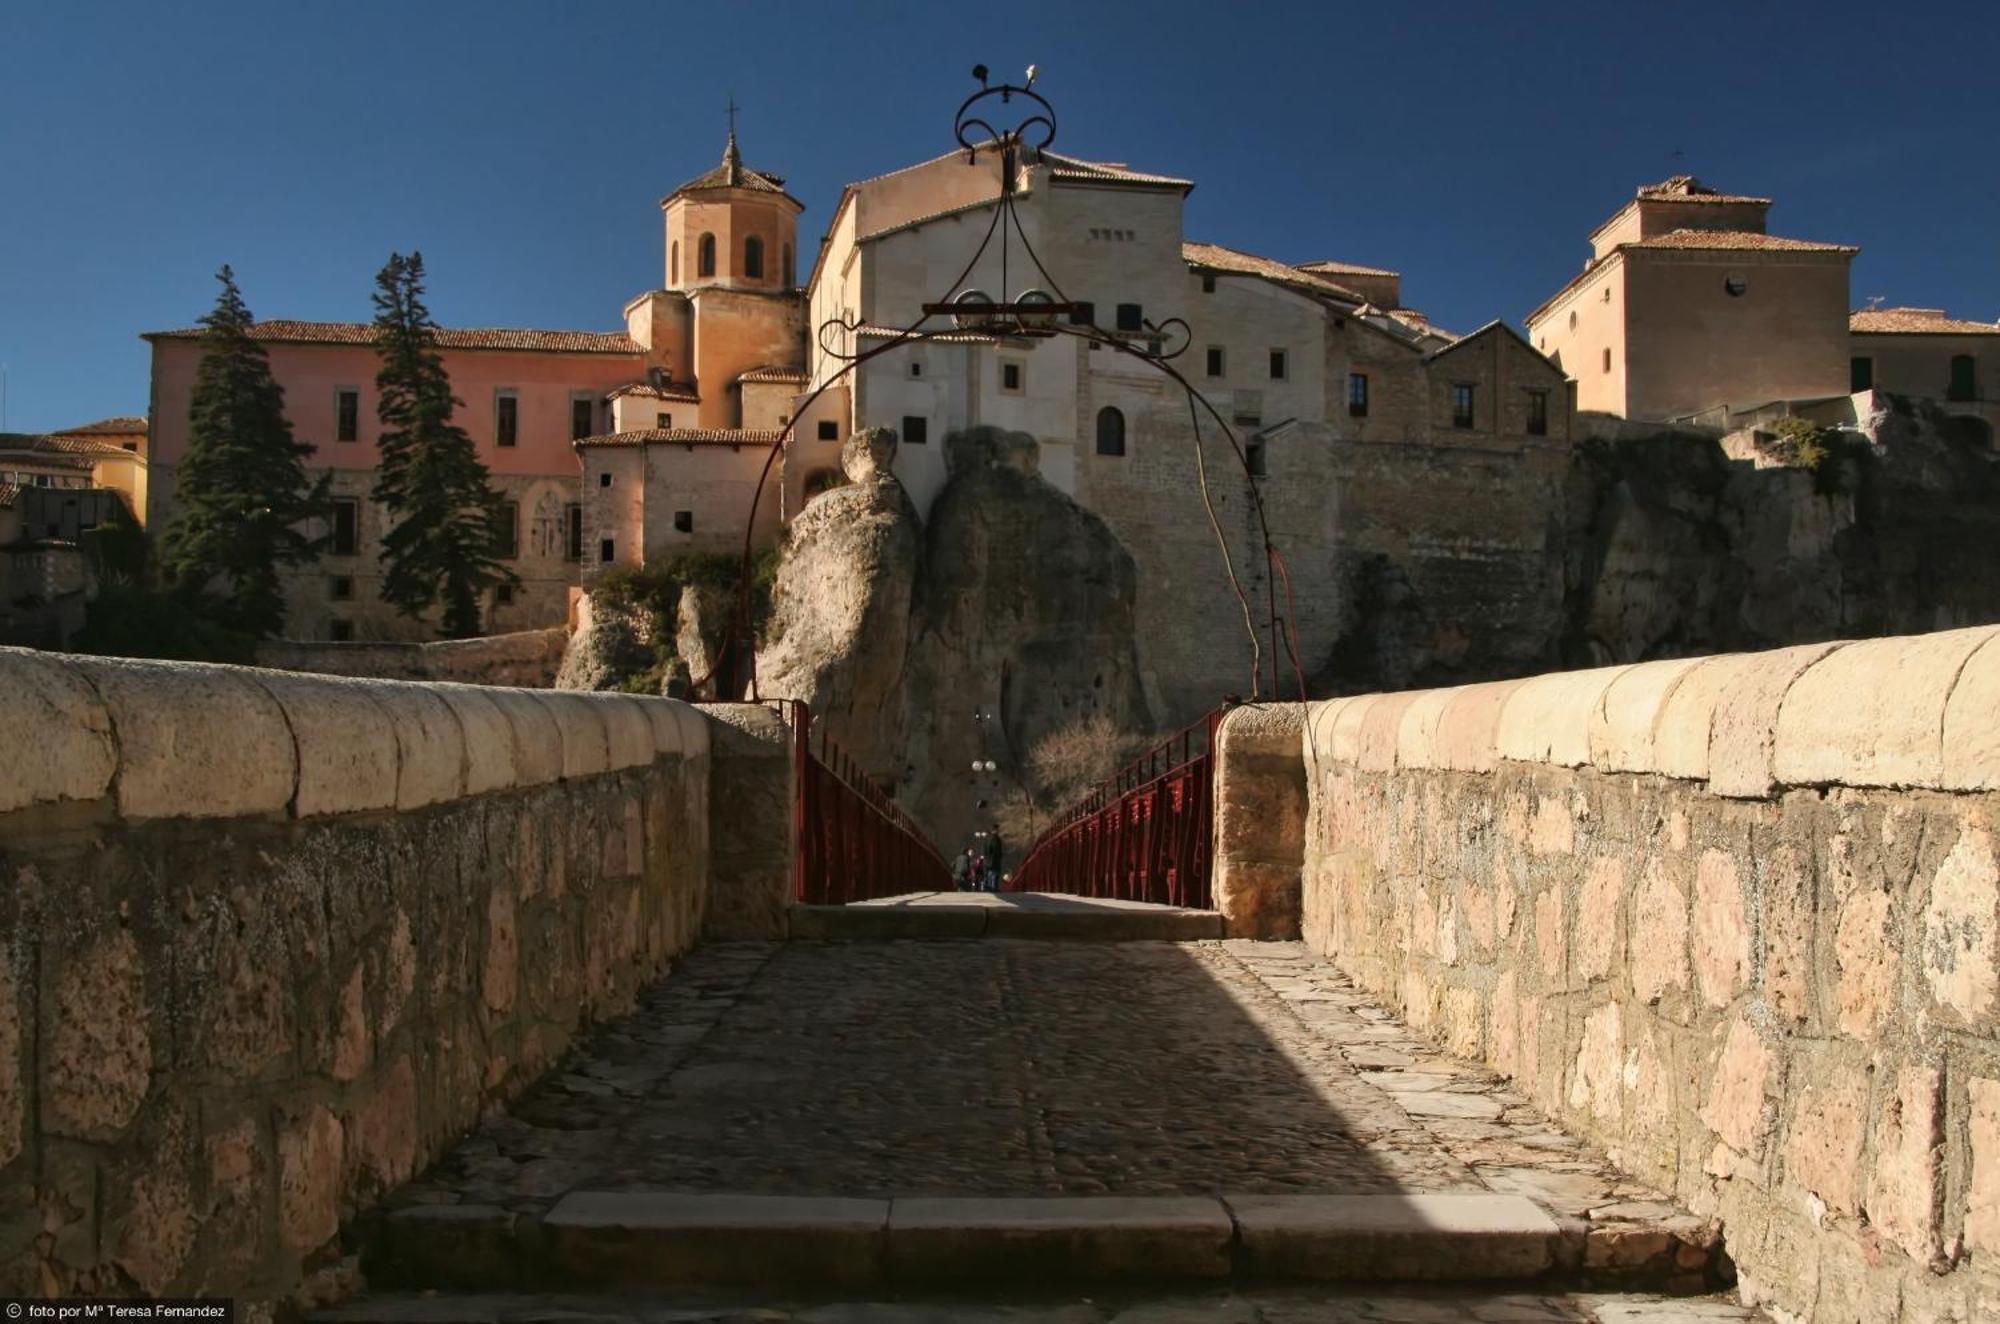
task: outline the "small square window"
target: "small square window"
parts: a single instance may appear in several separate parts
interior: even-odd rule
[[[1003,392],[1015,394],[1021,393],[1023,389],[1024,365],[1018,362],[1007,361],[1002,363],[1000,388]]]
[[[610,488],[613,484],[613,477],[611,473],[607,471],[599,473],[599,486],[602,488]]]
[[[660,430],[667,430],[672,428],[672,417],[670,413],[666,412],[658,412],[656,415],[656,427]]]
[[[350,600],[353,596],[353,580],[351,576],[333,576],[330,580],[330,597],[335,600]]]
[[[927,444],[927,418],[920,416],[904,416],[902,419],[901,440],[904,444],[918,445]]]
[[[909,365],[909,375],[913,378],[921,378],[923,366],[921,361],[917,360],[912,360]]]
[[[500,606],[511,605],[514,600],[514,587],[507,584],[500,584],[495,587],[495,604]]]
[[[1211,378],[1220,378],[1225,376],[1225,352],[1223,347],[1211,346],[1206,349],[1206,375]]]
[[[817,438],[822,441],[834,441],[838,439],[838,424],[836,420],[830,419],[822,419],[817,424]]]
[[[1271,349],[1269,356],[1269,375],[1272,380],[1285,380],[1287,376],[1287,352],[1282,349]]]
[[[1123,331],[1142,331],[1144,320],[1142,305],[1134,303],[1121,303],[1116,306],[1116,329]]]
[[[511,391],[504,391],[496,396],[495,406],[496,410],[495,422],[496,444],[501,447],[515,447],[518,441],[518,397]]]
[[[694,526],[692,511],[682,510],[674,512],[673,521],[673,526],[676,531],[684,533],[692,533]]]
[[[1201,279],[1201,288],[1204,293],[1213,293],[1216,288],[1216,278],[1211,274],[1204,274]]]
[[[1094,325],[1095,317],[1094,303],[1087,301],[1074,301],[1070,318],[1070,322],[1075,325]]]
[[[615,558],[615,544],[613,539],[608,538],[600,540],[600,563],[611,563]]]
[[[329,621],[329,639],[338,642],[352,641],[353,637],[353,624],[350,620],[334,619]]]

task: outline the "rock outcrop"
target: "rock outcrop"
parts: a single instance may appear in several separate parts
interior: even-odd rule
[[[602,595],[585,595],[579,603],[577,625],[564,651],[554,687],[560,689],[602,691],[623,689],[628,679],[654,665],[656,653],[647,637],[648,626],[632,608],[606,600]]]

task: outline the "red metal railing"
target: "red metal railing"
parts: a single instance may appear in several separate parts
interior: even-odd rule
[[[1227,704],[1161,742],[1099,786],[1039,836],[1008,885],[1009,889],[1116,898],[1203,909],[1209,908],[1212,843],[1212,799],[1215,740]]]
[[[794,739],[795,795],[795,897],[804,904],[840,904],[917,891],[948,890],[952,885],[949,866],[933,843],[886,794],[870,783],[851,758],[830,743],[823,728],[815,741],[812,715],[804,701],[788,701]]]

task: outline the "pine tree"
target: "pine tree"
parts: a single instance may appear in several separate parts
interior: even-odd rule
[[[467,433],[451,421],[456,405],[423,295],[423,263],[419,251],[406,256],[394,253],[377,277],[375,329],[381,367],[377,377],[380,463],[373,496],[387,508],[394,523],[384,539],[383,599],[413,618],[442,602],[442,633],[454,639],[480,632],[480,597],[491,587],[519,581],[496,557],[496,543],[506,511]]]
[[[191,391],[189,451],[178,469],[180,511],[166,538],[167,566],[190,599],[212,601],[217,624],[253,635],[276,634],[283,626],[285,610],[278,569],[315,560],[325,541],[302,532],[301,526],[330,512],[329,473],[312,482],[303,463],[315,448],[295,440],[284,410],[283,391],[271,375],[266,350],[249,333],[254,321],[226,264],[216,275],[223,288],[214,309],[204,318],[203,356]]]

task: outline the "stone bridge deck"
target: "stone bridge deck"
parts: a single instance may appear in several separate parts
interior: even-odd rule
[[[1298,944],[1225,941],[1084,943],[990,938],[977,941],[859,941],[719,944],[701,948],[527,1097],[488,1121],[424,1176],[396,1193],[368,1230],[371,1282],[415,1286],[561,1283],[533,1267],[586,1207],[675,1222],[708,1196],[794,1197],[813,1209],[897,1208],[1026,1208],[995,1203],[1025,1198],[1142,1220],[1173,1198],[1214,1208],[1227,1240],[1273,1209],[1313,1212],[1310,1197],[1386,1196],[1431,1223],[1430,1197],[1482,1196],[1551,1228],[1556,1272],[1576,1283],[1629,1274],[1685,1292],[1709,1289],[1725,1274],[1711,1228],[1627,1180],[1484,1071],[1449,1060],[1391,1019]],[[1011,899],[911,898],[901,909],[1009,906]],[[1507,1319],[1595,1320],[1585,1306],[1556,1304]],[[1417,1277],[1481,1277],[1475,1238],[1464,1262],[1435,1267]],[[1089,909],[1032,900],[1020,909],[1050,912]],[[644,1229],[611,1227],[636,1247]]]

